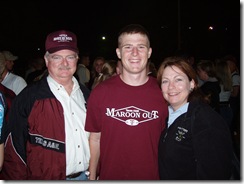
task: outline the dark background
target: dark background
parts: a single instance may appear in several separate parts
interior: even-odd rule
[[[0,50],[9,50],[20,58],[15,62],[15,68],[25,68],[29,59],[39,55],[43,56],[45,52],[44,47],[47,34],[58,29],[67,29],[74,32],[78,38],[78,45],[81,53],[88,52],[91,57],[91,62],[97,56],[103,56],[107,59],[117,59],[115,52],[117,45],[117,34],[121,28],[127,24],[134,23],[142,24],[149,32],[151,36],[151,44],[153,51],[151,59],[158,66],[164,57],[174,54],[179,49],[183,50],[195,56],[195,58],[215,58],[230,54],[236,56],[240,61],[240,12],[243,5],[237,1],[231,0],[172,0],[125,0],[119,1],[65,0],[44,0],[20,1],[2,0],[0,7]],[[213,30],[208,29],[209,26],[214,26]],[[102,36],[106,36],[106,40],[102,40]]]

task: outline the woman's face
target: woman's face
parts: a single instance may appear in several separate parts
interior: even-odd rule
[[[178,109],[182,106],[187,103],[187,100],[189,95],[191,91],[194,87],[194,81],[189,81],[189,80],[186,74],[181,71],[178,67],[174,66],[167,66],[164,70],[162,77],[161,86],[162,91],[163,95],[167,102],[171,105],[174,110],[174,111]]]
[[[197,69],[197,74],[200,79],[204,81],[207,81],[209,77],[208,76],[207,72],[205,72],[205,71],[201,69]]]
[[[97,60],[95,64],[95,69],[97,73],[101,73],[104,62],[103,60]]]

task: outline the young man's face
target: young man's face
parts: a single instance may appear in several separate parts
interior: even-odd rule
[[[141,73],[142,71],[146,71],[146,67],[148,59],[151,56],[152,50],[149,45],[149,41],[147,37],[138,33],[134,34],[125,34],[121,36],[120,41],[120,46],[116,50],[117,55],[121,60],[123,64],[123,71],[125,71],[129,73]]]

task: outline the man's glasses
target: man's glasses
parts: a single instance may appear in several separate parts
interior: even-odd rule
[[[58,55],[54,55],[50,56],[51,60],[55,62],[62,62],[64,59],[68,62],[75,62],[78,58],[78,56],[76,55],[69,55],[65,57]]]

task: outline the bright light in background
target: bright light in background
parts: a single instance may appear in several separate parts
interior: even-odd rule
[[[210,27],[207,29],[212,30],[214,29],[213,26],[208,26]]]
[[[104,36],[102,36],[102,40],[105,40],[107,38]]]
[[[162,24],[161,29],[167,29],[169,27],[167,25],[163,25]]]

